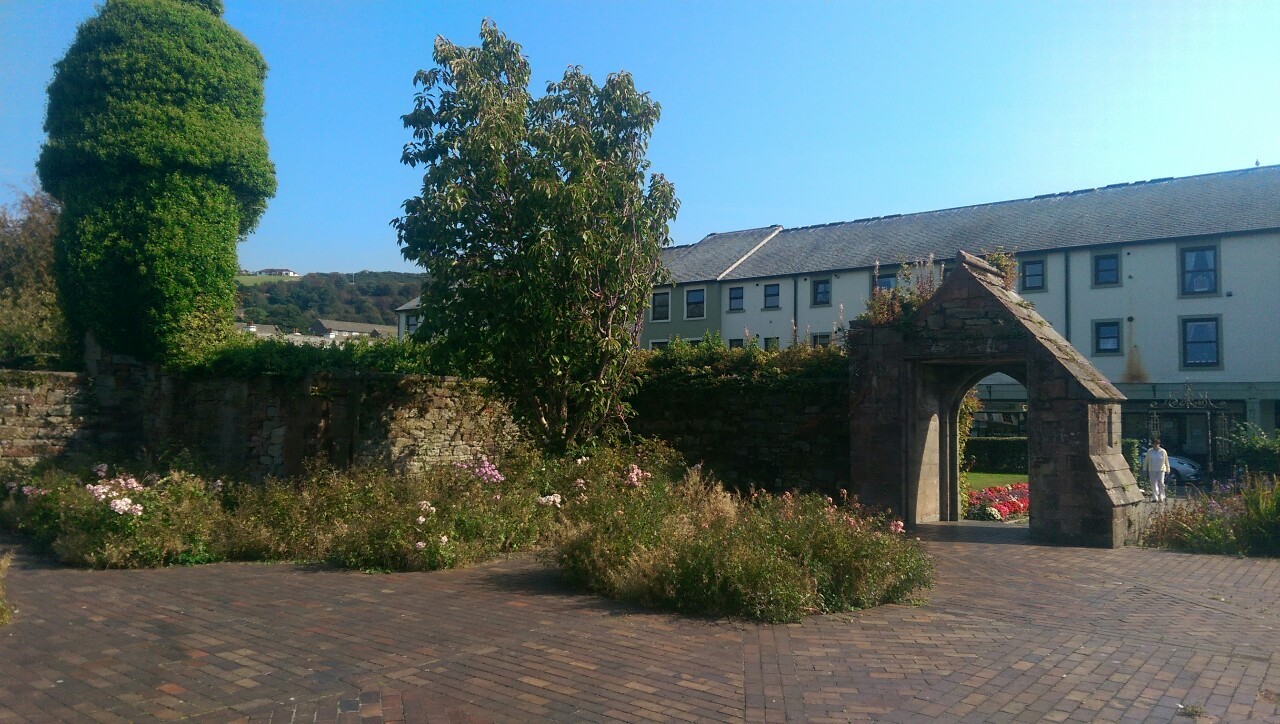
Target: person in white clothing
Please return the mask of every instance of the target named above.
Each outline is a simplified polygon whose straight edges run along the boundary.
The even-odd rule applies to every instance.
[[[1166,500],[1165,478],[1170,469],[1168,454],[1162,447],[1160,439],[1155,439],[1146,454],[1143,464],[1150,482],[1153,501],[1162,501]]]

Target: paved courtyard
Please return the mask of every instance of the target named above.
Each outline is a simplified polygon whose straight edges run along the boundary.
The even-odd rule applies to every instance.
[[[864,719],[890,721],[1193,721],[1178,715],[1200,714],[1200,721],[1280,721],[1280,562],[1187,555],[1140,549],[1102,550],[1043,547],[1027,544],[1025,527],[930,525],[921,531],[938,565],[937,583],[923,606],[889,606],[855,614],[814,617],[799,625],[759,625],[652,613],[563,589],[550,569],[527,557],[464,570],[421,574],[372,575],[293,565],[226,564],[144,571],[83,571],[58,567],[1,538],[0,549],[19,551],[9,578],[10,599],[21,609],[16,623],[0,629],[0,721],[199,719],[214,721],[844,721]]]

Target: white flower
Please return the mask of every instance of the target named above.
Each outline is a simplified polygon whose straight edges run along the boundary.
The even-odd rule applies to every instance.
[[[415,544],[415,548],[420,551],[426,548],[426,543],[421,541],[420,541],[416,543]]]
[[[421,525],[421,524],[425,523],[427,519],[426,518],[425,516],[419,516],[416,520],[417,524]]]
[[[447,535],[441,535],[439,539],[441,545],[444,545],[448,543],[449,539]]]

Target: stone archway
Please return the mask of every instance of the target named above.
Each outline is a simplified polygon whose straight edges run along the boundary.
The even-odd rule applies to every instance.
[[[1120,407],[1125,397],[1020,297],[1003,287],[997,271],[978,258],[960,251],[958,267],[908,324],[877,326],[855,321],[849,332],[851,383],[851,485],[864,502],[890,508],[912,524],[960,518],[956,424],[960,398],[975,382],[991,372],[1005,372],[1026,386],[1028,398],[1028,444],[1032,539],[1053,543],[1115,547],[1134,541],[1139,530],[1141,493],[1120,450]]]

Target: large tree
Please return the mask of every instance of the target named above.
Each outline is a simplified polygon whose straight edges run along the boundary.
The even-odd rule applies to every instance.
[[[48,195],[38,190],[32,193],[23,194],[13,208],[0,207],[0,366],[67,364],[69,354],[64,319],[58,303],[53,272],[53,250],[59,215],[57,203]]]
[[[236,301],[237,245],[255,226],[277,185],[263,132],[265,62],[255,47],[223,20],[221,0],[108,0],[97,15],[83,23],[51,82],[45,127],[48,137],[37,166],[42,184],[63,206],[55,265],[61,298],[73,332],[92,331],[106,348],[152,360],[172,361],[194,353],[228,330]]]
[[[546,96],[534,99],[529,91],[530,67],[520,48],[489,21],[482,24],[480,47],[462,47],[437,37],[433,69],[417,73],[414,110],[402,118],[415,139],[404,148],[403,162],[424,171],[422,193],[404,203],[404,216],[394,221],[404,256],[426,268],[430,276],[423,289],[421,335],[431,339],[432,354],[449,367],[488,377],[506,395],[526,429],[554,450],[584,441],[621,410],[621,395],[627,383],[626,366],[654,282],[661,270],[660,250],[668,241],[668,225],[678,208],[673,186],[660,174],[648,175],[647,145],[661,108],[637,89],[628,73],[614,73],[599,86],[578,67],[570,67],[560,81],[548,84]]]

